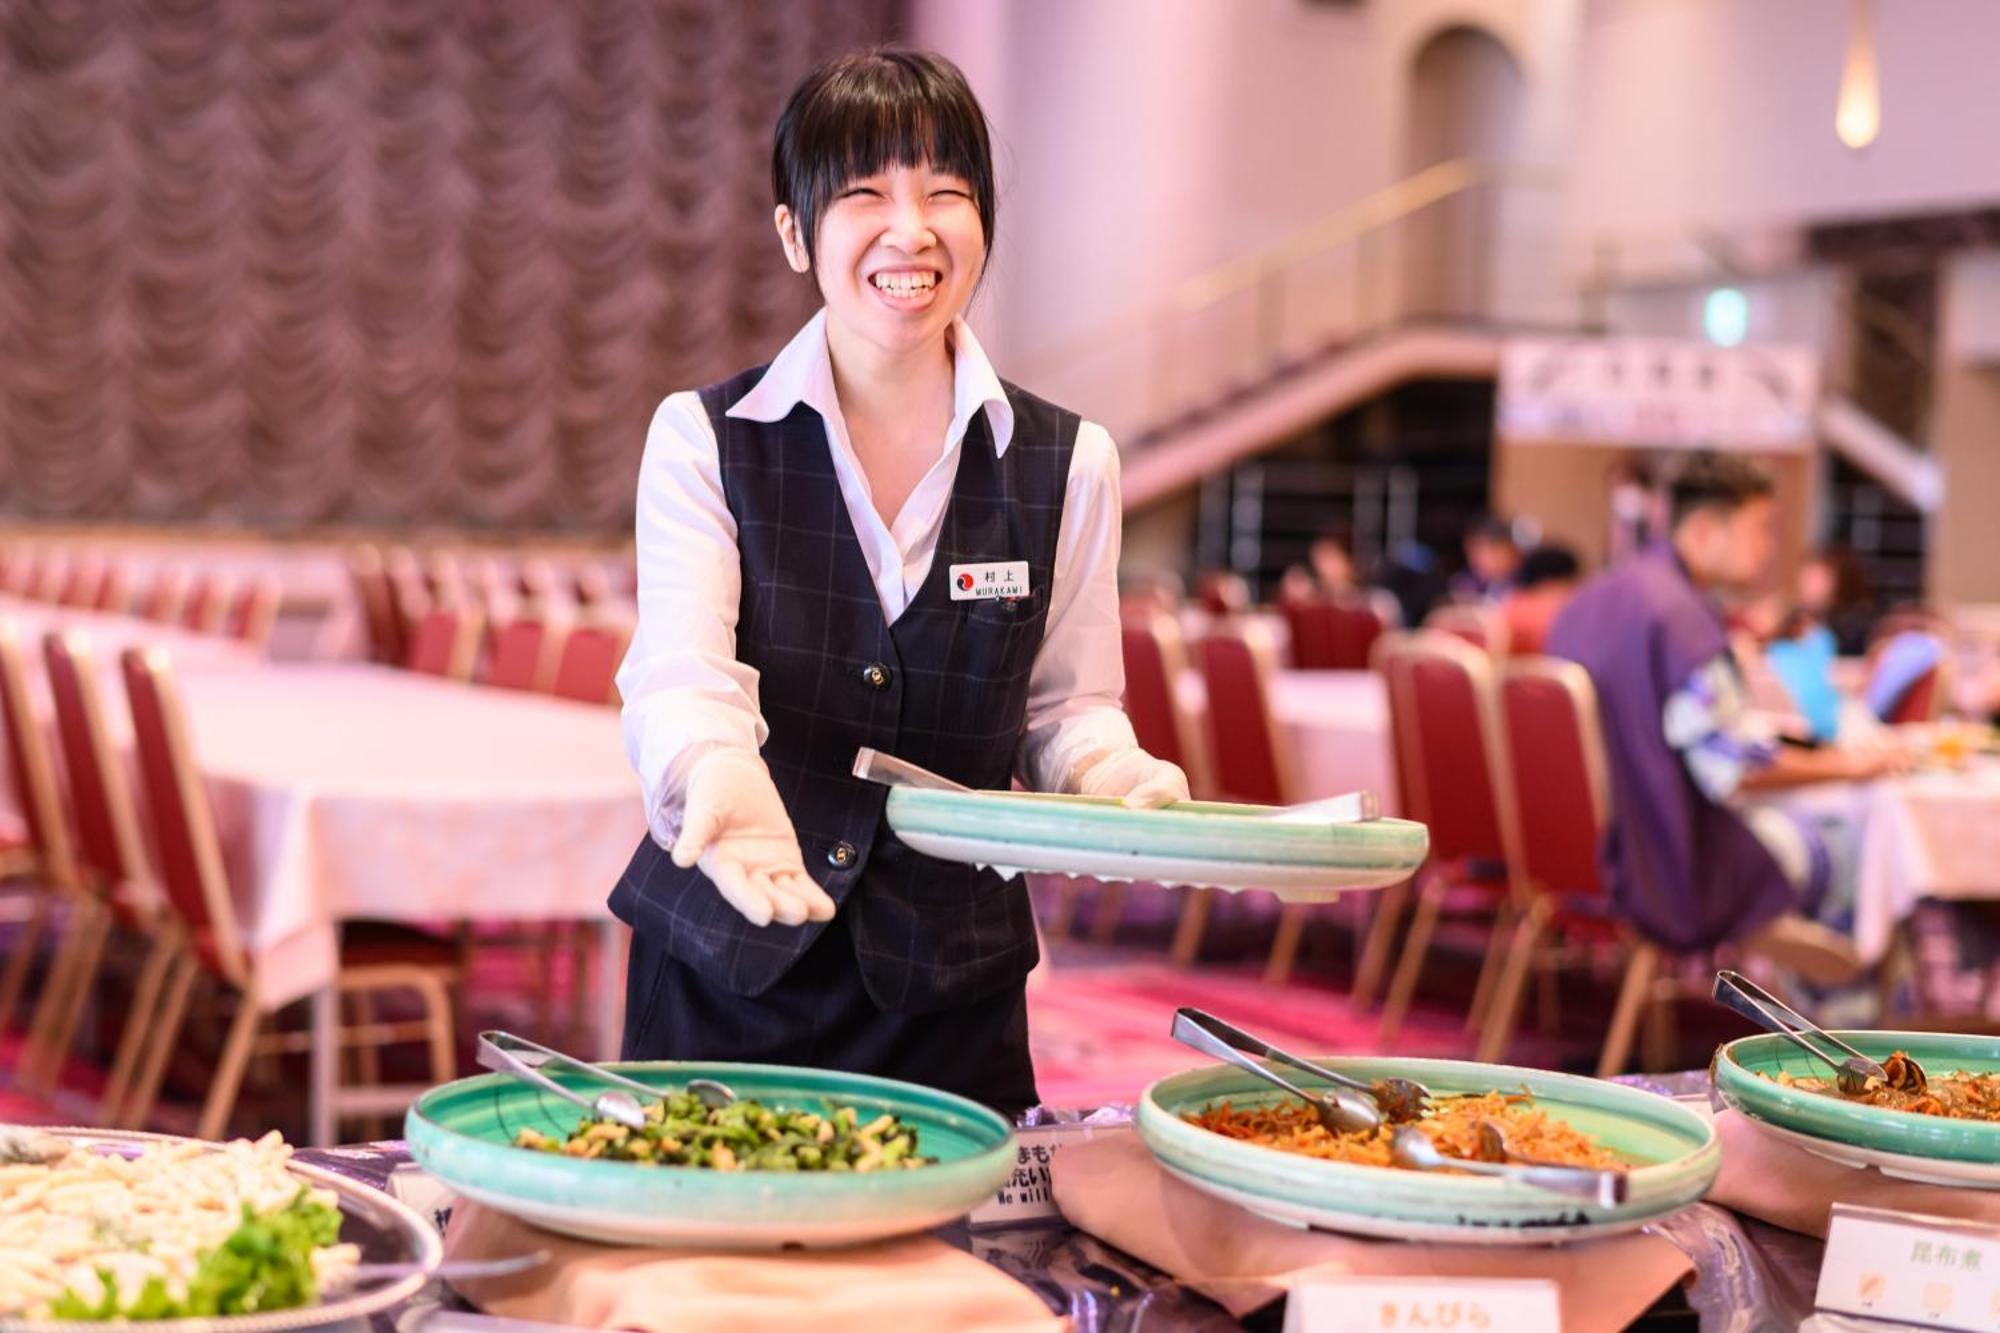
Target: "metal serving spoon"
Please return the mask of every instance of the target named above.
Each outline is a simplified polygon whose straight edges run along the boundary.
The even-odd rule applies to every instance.
[[[1281,1050],[1209,1013],[1190,1007],[1177,1009],[1172,1028],[1172,1037],[1205,1052],[1211,1048],[1195,1034],[1222,1041],[1246,1055],[1280,1062],[1371,1098],[1388,1120],[1398,1122],[1420,1118],[1432,1096],[1423,1084],[1403,1078],[1389,1078],[1368,1083]]]
[[[476,1058],[481,1067],[513,1076],[587,1109],[597,1117],[642,1130],[646,1122],[641,1102],[632,1093],[636,1092],[656,1101],[665,1094],[660,1090],[526,1039],[500,1030],[486,1030],[479,1035]],[[613,1090],[588,1099],[542,1074],[540,1067],[552,1062],[564,1064],[615,1086]],[[737,1099],[732,1089],[714,1080],[693,1079],[684,1088],[710,1107],[726,1106]]]
[[[1177,1012],[1172,1029],[1173,1038],[1197,1050],[1242,1069],[1302,1099],[1312,1107],[1321,1125],[1331,1133],[1344,1134],[1375,1130],[1384,1123],[1384,1112],[1371,1096],[1361,1097],[1341,1087],[1321,1092],[1307,1091],[1244,1053],[1233,1043],[1187,1017],[1200,1012],[1184,1009]]]
[[[1918,1061],[1904,1054],[1893,1071],[1811,1022],[1771,993],[1737,972],[1722,969],[1715,976],[1713,998],[1771,1031],[1786,1038],[1815,1059],[1835,1069],[1838,1089],[1850,1098],[1864,1093],[1871,1078],[1899,1090],[1921,1092],[1928,1080]],[[1835,1056],[1807,1041],[1809,1033],[1843,1055]]]
[[[854,777],[891,786],[905,786],[922,789],[969,792],[974,789],[913,763],[878,751],[870,747],[861,747],[857,751],[851,771]]]
[[[1412,1124],[1396,1128],[1391,1143],[1392,1160],[1400,1167],[1418,1170],[1454,1169],[1480,1175],[1511,1179],[1544,1190],[1594,1202],[1601,1207],[1610,1208],[1625,1200],[1628,1184],[1625,1173],[1611,1170],[1524,1162],[1499,1162],[1465,1159],[1444,1154],[1426,1133]]]

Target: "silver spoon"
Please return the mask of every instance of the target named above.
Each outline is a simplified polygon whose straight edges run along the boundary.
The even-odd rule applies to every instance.
[[[1717,972],[1712,993],[1715,999],[1771,1031],[1786,1038],[1815,1059],[1835,1069],[1838,1089],[1850,1098],[1864,1093],[1870,1080],[1878,1080],[1892,1088],[1921,1091],[1928,1079],[1918,1061],[1904,1054],[1898,1070],[1892,1071],[1807,1019],[1771,993],[1735,971],[1723,970]],[[1844,1058],[1831,1055],[1806,1040],[1808,1032],[1843,1054]]]
[[[642,1106],[633,1091],[657,1101],[664,1095],[662,1091],[521,1037],[496,1029],[480,1033],[476,1054],[479,1066],[521,1079],[591,1111],[593,1115],[636,1129],[644,1129],[646,1122]],[[542,1074],[541,1066],[552,1062],[565,1064],[615,1086],[613,1090],[588,1099]],[[705,1079],[693,1079],[684,1087],[709,1107],[725,1106],[737,1100],[733,1091],[722,1083]]]
[[[1370,1131],[1380,1127],[1384,1121],[1383,1111],[1371,1097],[1364,1098],[1342,1088],[1334,1088],[1322,1093],[1304,1089],[1240,1051],[1235,1045],[1185,1016],[1196,1011],[1182,1010],[1177,1012],[1172,1030],[1174,1038],[1193,1048],[1244,1070],[1302,1099],[1312,1107],[1321,1125],[1331,1133],[1342,1134]]]
[[[1282,1050],[1206,1012],[1189,1006],[1176,1010],[1171,1034],[1175,1039],[1205,1051],[1209,1048],[1192,1037],[1197,1031],[1220,1040],[1248,1056],[1275,1060],[1366,1096],[1374,1102],[1388,1120],[1399,1122],[1420,1118],[1432,1096],[1424,1085],[1404,1078],[1386,1078],[1370,1084]]]
[[[1404,1125],[1395,1130],[1391,1144],[1392,1159],[1401,1168],[1421,1170],[1453,1169],[1481,1175],[1514,1180],[1544,1190],[1594,1202],[1600,1207],[1611,1208],[1626,1199],[1627,1179],[1622,1171],[1531,1163],[1479,1161],[1444,1155],[1428,1135],[1415,1125]]]

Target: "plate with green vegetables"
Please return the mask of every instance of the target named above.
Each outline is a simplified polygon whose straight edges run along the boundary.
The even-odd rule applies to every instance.
[[[125,1131],[0,1126],[0,1329],[13,1333],[74,1333],[112,1323],[185,1333],[279,1333],[353,1323],[397,1306],[420,1290],[442,1258],[436,1227],[385,1193],[296,1159],[278,1135],[220,1143]]]
[[[404,1133],[415,1161],[465,1197],[557,1232],[609,1243],[754,1249],[851,1244],[917,1231],[955,1220],[997,1190],[1015,1167],[1014,1131],[1005,1118],[973,1101],[911,1083],[832,1071],[738,1063],[626,1062],[600,1067],[646,1085],[656,1095],[639,1097],[640,1126],[579,1108],[537,1086],[498,1074],[463,1079],[429,1091],[408,1112]],[[603,1084],[585,1071],[544,1065],[541,1072],[573,1092],[597,1093]],[[728,1086],[734,1101],[705,1101],[688,1087],[704,1080]]]

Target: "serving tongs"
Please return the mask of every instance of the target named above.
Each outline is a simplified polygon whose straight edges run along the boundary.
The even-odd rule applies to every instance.
[[[1426,1087],[1409,1079],[1393,1078],[1364,1082],[1278,1048],[1202,1010],[1184,1006],[1176,1011],[1170,1034],[1181,1043],[1241,1067],[1266,1074],[1271,1071],[1243,1057],[1274,1060],[1365,1098],[1370,1121],[1359,1128],[1375,1128],[1384,1121],[1401,1122],[1421,1118],[1432,1096]]]
[[[1834,1069],[1839,1092],[1850,1097],[1863,1095],[1872,1079],[1898,1091],[1922,1092],[1928,1079],[1919,1062],[1904,1053],[1892,1058],[1887,1068],[1812,1022],[1759,985],[1736,972],[1722,969],[1715,976],[1713,998],[1784,1038],[1816,1060]],[[1821,1048],[1808,1040],[1808,1036],[1827,1045]],[[1829,1054],[1828,1047],[1841,1054]]]
[[[643,1129],[647,1124],[642,1105],[635,1092],[657,1101],[666,1094],[661,1090],[519,1036],[499,1030],[487,1030],[480,1032],[475,1060],[483,1068],[512,1076],[582,1107],[601,1119],[607,1119],[632,1129]],[[590,1099],[564,1086],[540,1071],[551,1063],[566,1066],[613,1086],[612,1090]],[[736,1100],[736,1094],[726,1085],[710,1079],[692,1079],[684,1087],[709,1107],[727,1106]]]

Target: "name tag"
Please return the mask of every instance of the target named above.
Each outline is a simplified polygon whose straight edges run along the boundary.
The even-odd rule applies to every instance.
[[[1029,595],[1029,567],[1026,561],[980,563],[949,565],[950,600],[959,601],[1020,598]]]
[[[1407,1333],[1412,1330],[1456,1330],[1460,1333],[1547,1333],[1561,1327],[1559,1299],[1555,1283],[1545,1280],[1411,1278],[1349,1278],[1308,1281],[1290,1290],[1283,1327],[1284,1333]]]
[[[1993,1328],[2000,1319],[2000,1230],[1973,1222],[1841,1204],[1834,1206],[1815,1299],[1817,1309],[1937,1328],[1969,1330]]]
[[[1006,1226],[1057,1219],[1061,1216],[1053,1201],[1051,1163],[1062,1146],[1104,1135],[1133,1133],[1129,1120],[1102,1124],[1083,1122],[1027,1127],[1017,1130],[1016,1168],[994,1197],[974,1207],[967,1220],[974,1226]]]

